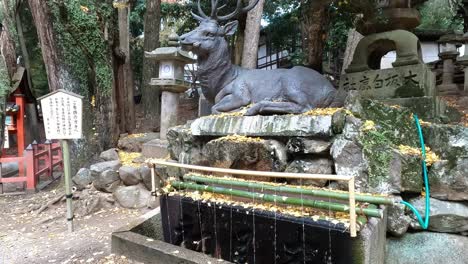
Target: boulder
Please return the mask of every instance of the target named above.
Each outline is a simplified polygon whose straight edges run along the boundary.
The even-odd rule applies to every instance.
[[[145,133],[143,134],[127,135],[119,139],[118,144],[119,149],[121,149],[128,152],[141,152],[143,144],[144,144],[152,140],[159,139],[161,134],[157,133]]]
[[[468,158],[468,127],[452,125],[431,124],[423,127],[423,131],[426,145],[427,145],[444,160],[454,161],[461,157]]]
[[[110,170],[116,171],[120,168],[121,164],[119,160],[115,160],[113,161],[109,161],[97,163],[90,166],[91,176],[95,179],[97,179],[103,171]]]
[[[311,139],[299,137],[294,137],[289,140],[287,144],[287,148],[289,153],[310,154],[321,154],[328,153],[332,144],[331,141],[325,140],[315,139]]]
[[[423,262],[426,264],[438,264],[442,263],[459,264],[467,264],[468,252],[466,249],[468,244],[468,237],[450,234],[423,232],[417,233],[408,233],[404,236],[400,238],[387,238],[386,257],[385,264],[420,264]]]
[[[128,186],[135,185],[139,184],[140,183],[142,179],[140,171],[140,169],[136,167],[127,166],[123,166],[119,168],[119,172],[120,178],[124,184]]]
[[[80,190],[87,188],[93,181],[94,180],[92,176],[91,177],[91,172],[89,169],[85,168],[81,168],[77,173],[72,179],[73,182],[79,191]]]
[[[468,231],[468,205],[461,203],[456,202],[442,201],[436,199],[430,198],[430,218],[429,225],[428,229],[432,231],[438,232],[451,233],[459,233],[463,232]],[[420,212],[422,217],[426,216],[425,215],[425,198],[422,197],[410,200],[410,203]],[[414,229],[422,229],[414,216],[410,226]]]
[[[122,207],[129,208],[143,208],[147,206],[152,198],[151,193],[141,184],[130,186],[121,186],[117,188],[113,194],[116,200]]]
[[[335,164],[335,170],[338,175],[356,176],[356,187],[359,191],[364,192],[391,194],[398,194],[402,192],[409,192],[420,193],[423,182],[421,176],[422,170],[419,157],[403,154],[396,150],[388,146],[381,144],[369,144],[366,142],[367,138],[360,134],[359,141],[346,139],[343,134],[335,139],[331,149],[331,153]]]
[[[468,158],[460,158],[455,160],[446,160],[435,162],[430,169],[429,174],[430,189],[431,193],[430,192],[431,197],[442,200],[463,201],[468,201]]]
[[[291,115],[251,116],[240,116],[218,115],[216,116],[209,116],[196,119],[191,125],[191,130],[194,136],[215,136],[238,135],[266,137],[276,136],[289,137],[330,137],[334,135],[333,128],[333,115]]]
[[[368,164],[363,152],[362,147],[357,144],[357,142],[345,139],[343,136],[339,136],[335,139],[331,149],[331,153],[335,166],[336,175],[354,176],[356,177],[355,182],[357,192],[358,191],[364,191],[367,186],[367,182]]]
[[[411,222],[411,218],[407,215],[405,215],[405,205],[398,203],[388,207],[387,214],[387,232],[388,232],[394,236],[399,237],[404,235],[407,231],[409,227]]]
[[[147,165],[142,165],[144,166],[139,167],[139,171],[141,176],[143,185],[149,190],[151,191],[152,187],[151,170]]]
[[[322,174],[333,174],[333,161],[326,158],[318,158],[316,159],[308,159],[300,160],[302,159],[297,159],[290,163],[286,169],[286,172],[299,173]],[[320,187],[324,187],[328,180],[292,180],[291,183],[298,185],[310,185]]]
[[[201,158],[203,145],[207,142],[199,138],[195,138],[192,134],[190,130],[190,126],[186,125],[184,126],[179,126],[170,128],[167,134],[168,145],[168,149],[171,159],[178,161],[181,163],[191,163],[192,160],[196,164]]]
[[[99,158],[104,161],[110,161],[119,160],[120,158],[119,159],[118,149],[114,148],[111,148],[111,149],[104,151],[100,154]]]
[[[16,162],[4,162],[6,163],[1,163],[1,172],[3,177],[9,177],[15,175],[19,170],[18,163]]]
[[[119,174],[116,170],[109,170],[111,169],[103,171],[94,181],[93,184],[96,189],[100,191],[105,192],[111,193],[120,185],[120,181]]]
[[[203,149],[202,154],[202,159],[199,165],[211,166],[213,167],[228,168],[249,170],[268,171],[284,171],[287,165],[287,153],[285,145],[275,140],[263,140],[258,138],[254,138],[238,136],[239,137],[224,137],[208,142]]]
[[[167,140],[155,139],[143,144],[142,147],[142,156],[146,158],[155,158],[160,159],[165,158],[169,155],[168,148],[168,144]]]

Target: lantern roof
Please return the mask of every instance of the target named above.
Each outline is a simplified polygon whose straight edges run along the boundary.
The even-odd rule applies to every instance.
[[[158,48],[151,52],[145,52],[145,57],[156,61],[169,60],[183,62],[181,63],[188,64],[196,62],[192,55],[188,52],[184,51],[177,47],[161,47],[163,48]]]

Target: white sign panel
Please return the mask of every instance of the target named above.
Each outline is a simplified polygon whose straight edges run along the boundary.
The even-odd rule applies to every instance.
[[[4,138],[4,148],[7,149],[9,148],[9,136],[8,129],[7,125],[5,125]]]
[[[83,109],[82,97],[67,91],[59,90],[50,94],[40,98],[43,117],[46,135],[46,138],[50,140],[55,139],[78,139],[82,137],[82,107]]]
[[[172,79],[174,78],[174,70],[173,63],[168,61],[161,61],[160,63],[159,78],[163,79],[167,78]]]

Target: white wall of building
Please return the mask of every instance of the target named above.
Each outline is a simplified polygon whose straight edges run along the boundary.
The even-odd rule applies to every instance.
[[[428,63],[439,60],[438,54],[439,52],[438,48],[438,44],[435,42],[421,42],[421,46],[423,61],[426,63]],[[391,51],[384,56],[381,61],[381,69],[392,68],[392,64],[396,59],[396,55],[395,51]],[[460,56],[462,56],[465,54],[465,50],[466,48],[464,44],[463,46],[459,48]]]

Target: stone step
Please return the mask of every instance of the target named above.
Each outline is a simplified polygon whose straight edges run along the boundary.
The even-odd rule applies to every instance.
[[[142,145],[142,153],[143,157],[148,158],[164,158],[168,156],[169,155],[168,148],[168,142],[165,140],[158,139],[154,139]]]

